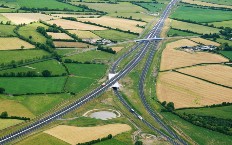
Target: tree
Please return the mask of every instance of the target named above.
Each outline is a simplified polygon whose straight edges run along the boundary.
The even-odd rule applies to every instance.
[[[174,103],[173,102],[169,102],[167,105],[167,107],[166,107],[168,111],[172,111],[171,112],[175,110]]]
[[[29,36],[29,39],[32,39],[32,36]]]
[[[0,88],[0,94],[1,94],[5,93],[5,89],[4,88]]]
[[[164,101],[160,104],[163,106],[167,105],[166,104],[166,101]]]
[[[6,112],[2,112],[0,116],[3,118],[7,118],[8,117],[8,113],[5,111]]]
[[[136,141],[135,145],[143,145],[143,142],[141,141]]]
[[[50,77],[52,73],[48,70],[44,70],[42,73],[43,76],[46,77]]]
[[[22,46],[21,45],[21,49],[24,49],[26,47]]]

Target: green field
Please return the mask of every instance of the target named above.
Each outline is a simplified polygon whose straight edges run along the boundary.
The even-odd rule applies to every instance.
[[[55,0],[29,0],[31,1],[25,0],[17,0],[18,3],[20,7],[35,8],[47,8],[51,10],[56,10],[54,9],[62,10],[66,9],[67,10],[80,11],[84,10],[82,8],[75,6],[74,6],[64,3],[59,2]]]
[[[171,25],[172,28],[174,28],[182,30],[188,30],[196,33],[203,34],[215,33],[219,33],[220,29],[214,28],[209,27],[196,24],[184,22],[175,20],[172,20]]]
[[[170,17],[172,18],[184,20],[189,20],[201,23],[208,22],[213,22],[220,21],[231,20],[232,18],[231,12],[229,11],[214,10],[210,9],[204,9],[200,8],[192,7],[179,6],[175,11]]]
[[[221,54],[225,56],[231,60],[232,60],[232,51],[220,51]]]
[[[109,140],[104,141],[94,144],[97,145],[126,145],[126,144],[115,139],[111,139]]]
[[[226,21],[218,22],[208,23],[211,24],[212,24],[217,27],[231,27],[232,29],[232,20],[228,21]]]
[[[166,112],[161,114],[172,123],[176,128],[180,129],[186,134],[190,137],[196,142],[201,145],[227,145],[231,143],[232,141],[232,140],[231,136],[225,135],[224,134],[213,131],[200,127],[194,125],[186,121],[185,121],[177,116]]]
[[[162,11],[165,7],[165,5],[160,3],[136,3],[139,5],[142,7],[143,7],[149,10],[149,11],[155,13],[153,12],[158,12]]]
[[[46,29],[49,27],[40,23],[32,23],[34,24],[29,24],[25,26],[21,27],[20,27],[19,31],[18,31],[20,35],[24,36],[24,37],[29,39],[29,36],[33,36],[32,37],[31,41],[35,42],[46,43],[46,41],[47,39],[41,34],[36,31],[37,27],[40,26],[44,27]]]
[[[24,121],[20,120],[12,119],[0,119],[0,130],[5,129],[6,128],[20,123]]]
[[[28,59],[38,58],[42,58],[42,56],[49,56],[51,55],[47,52],[42,50],[20,50],[16,51],[1,51],[0,56],[0,64],[5,63],[5,64],[9,63],[13,60],[17,62],[18,61]]]
[[[225,106],[223,107],[207,108],[191,109],[177,110],[176,112],[180,113],[184,113],[185,112],[187,114],[193,114],[205,116],[211,116],[219,118],[230,119],[232,118],[232,112],[231,114],[232,106]]]
[[[138,37],[137,35],[127,33],[121,32],[114,30],[105,30],[101,31],[93,31],[93,33],[94,33],[102,38],[108,39],[114,41],[121,41],[134,39]]]
[[[167,34],[169,37],[176,36],[199,36],[197,34],[193,33],[186,32],[174,29],[170,29]]]
[[[89,61],[93,61],[98,60],[103,61],[107,61],[113,57],[114,56],[113,54],[101,51],[97,51],[93,50],[95,51],[89,51],[75,55],[68,57],[63,58],[66,59],[70,59],[82,62]]]
[[[50,93],[61,92],[63,91],[64,83],[66,79],[66,77],[51,77],[47,78],[39,77],[27,78],[21,77],[23,78],[7,77],[8,78],[0,78],[0,87],[5,88],[7,94],[17,94],[36,93]]]
[[[54,60],[48,60],[50,61],[41,62],[25,66],[11,69],[0,71],[0,73],[1,75],[5,73],[11,74],[9,73],[14,72],[16,74],[20,72],[36,71],[34,72],[38,73],[36,74],[40,76],[42,75],[42,71],[47,70],[49,70],[52,74],[53,75],[61,75],[65,73],[67,73],[65,69],[58,61]]]
[[[231,47],[232,45],[232,41],[219,38],[216,40],[217,42],[222,44],[223,43],[228,43]]]
[[[4,25],[0,24],[0,37],[15,36],[16,36],[16,35],[13,31],[15,27],[16,26],[8,25]]]
[[[0,15],[0,22],[6,23],[6,22],[10,20],[8,19],[1,14]]]

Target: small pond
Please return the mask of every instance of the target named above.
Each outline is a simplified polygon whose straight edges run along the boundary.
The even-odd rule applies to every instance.
[[[107,111],[97,111],[99,112],[94,112],[89,115],[89,117],[103,120],[107,120],[110,119],[118,117],[117,116],[117,114],[113,112]]]

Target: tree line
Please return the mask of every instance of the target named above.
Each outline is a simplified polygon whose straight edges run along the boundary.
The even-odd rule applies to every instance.
[[[9,116],[7,112],[5,111],[1,113],[0,116],[1,119],[13,119],[22,120],[27,121],[25,120],[30,120],[30,118],[25,117],[13,116]]]
[[[0,74],[0,77],[42,77],[40,76],[45,77],[51,77],[66,76],[67,74],[68,73],[64,73],[60,75],[53,75],[51,71],[47,70],[44,70],[40,73],[42,74],[39,74],[35,71],[20,72],[14,73],[16,72],[9,72],[11,73],[6,72],[2,74]]]

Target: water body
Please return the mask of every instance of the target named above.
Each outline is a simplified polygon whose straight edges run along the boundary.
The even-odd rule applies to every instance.
[[[92,118],[101,119],[102,120],[106,120],[114,118],[118,117],[117,116],[114,112],[106,111],[98,111],[100,112],[95,112],[90,114],[89,116]]]

